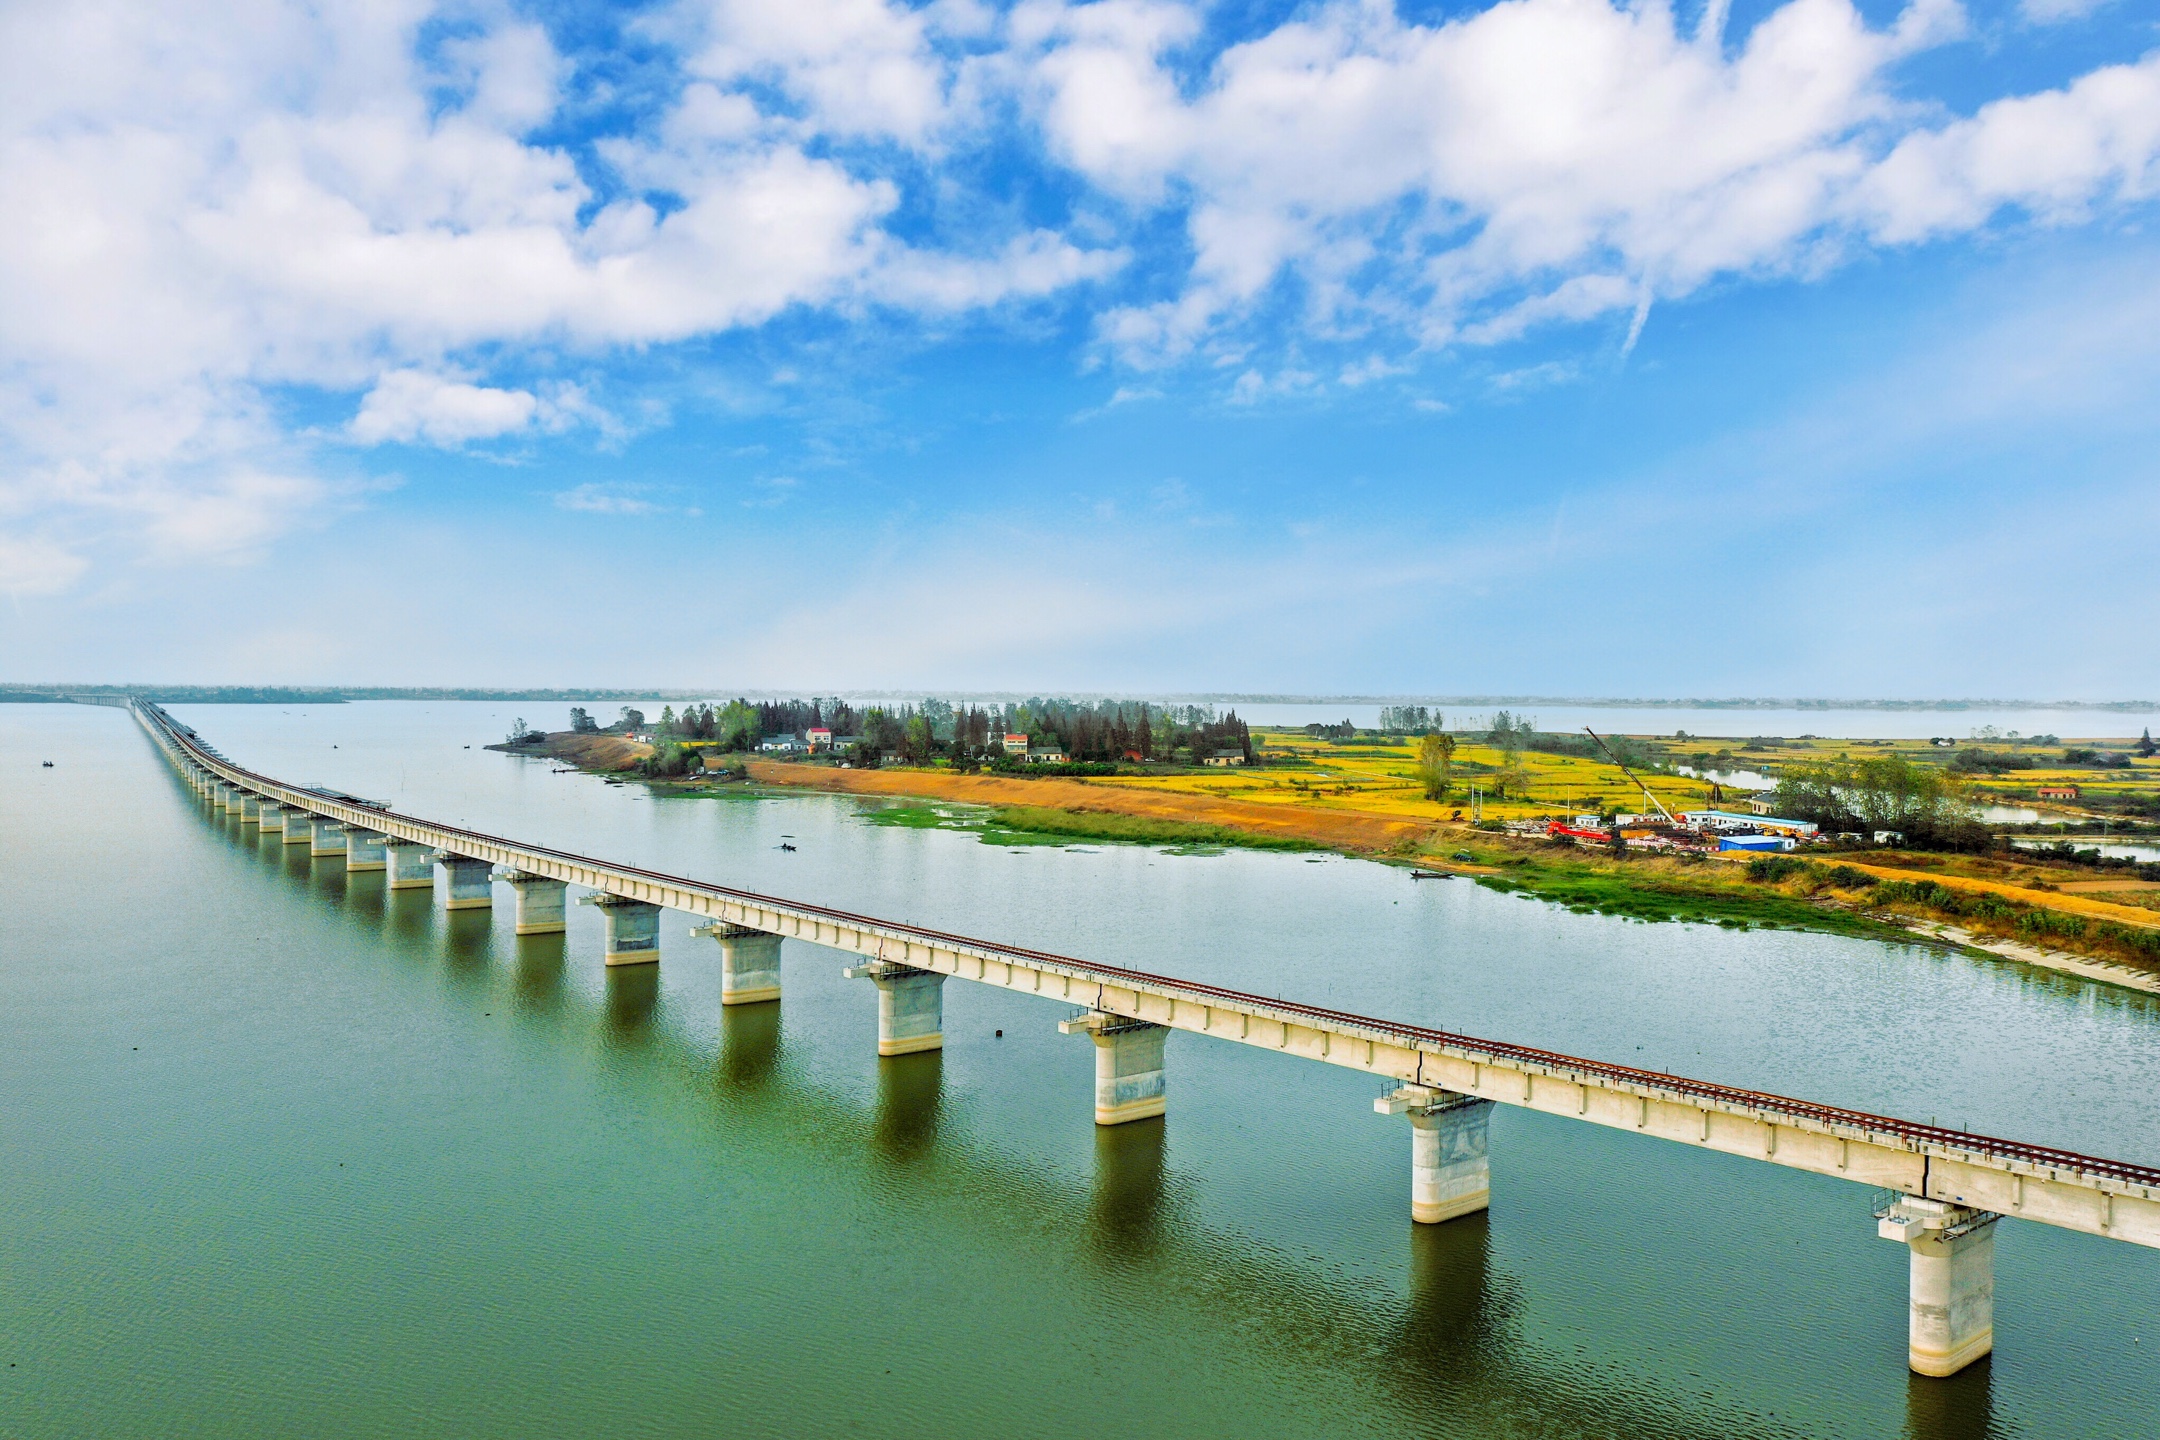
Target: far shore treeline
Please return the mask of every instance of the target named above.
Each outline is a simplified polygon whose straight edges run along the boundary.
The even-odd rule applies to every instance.
[[[571,710],[573,732],[650,733],[656,749],[645,767],[651,774],[681,774],[701,763],[696,751],[749,752],[780,736],[804,742],[813,729],[830,732],[834,757],[854,765],[875,766],[887,760],[919,765],[943,761],[962,771],[1027,766],[1031,773],[1110,774],[1119,763],[1196,763],[1233,751],[1243,764],[1254,760],[1250,727],[1233,712],[1219,715],[1209,706],[1156,706],[1147,702],[1042,698],[1001,705],[955,704],[931,697],[911,706],[859,708],[838,697],[692,704],[678,712],[670,705],[655,719],[627,706],[604,728],[581,706]],[[511,743],[530,735],[519,721]]]

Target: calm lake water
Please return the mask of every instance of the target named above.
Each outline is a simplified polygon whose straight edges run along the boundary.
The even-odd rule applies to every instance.
[[[839,979],[840,955],[789,941],[784,1003],[720,1014],[716,949],[667,915],[661,966],[603,972],[596,912],[575,906],[567,937],[513,938],[505,909],[457,915],[207,814],[122,711],[0,705],[0,1164],[0,1431],[10,1436],[1011,1436],[1015,1435],[1609,1437],[2153,1436],[2160,1409],[2160,1253],[2008,1221],[2001,1227],[1996,1357],[1946,1383],[1904,1370],[1905,1252],[1875,1238],[1866,1189],[1503,1107],[1495,1117],[1492,1213],[1434,1229],[1408,1223],[1407,1126],[1370,1113],[1371,1081],[1245,1048],[1173,1035],[1168,1118],[1100,1132],[1091,1124],[1091,1047],[1055,1032],[1063,1008],[955,981],[943,1054],[878,1060],[871,987]],[[1256,854],[1176,857],[1137,847],[995,849],[963,834],[877,827],[838,797],[667,799],[488,751],[514,706],[377,704],[312,708],[187,707],[177,712],[240,763],[385,799],[424,815],[768,891],[1242,987],[2150,1162],[2160,1159],[2160,1000],[2024,969],[1849,939],[1612,921],[1356,861]]]

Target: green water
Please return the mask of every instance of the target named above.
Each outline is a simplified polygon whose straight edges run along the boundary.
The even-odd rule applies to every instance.
[[[2160,1254],[2006,1221],[1998,1245],[1998,1355],[1949,1383],[1910,1378],[1903,1367],[1903,1250],[1876,1239],[1862,1188],[1503,1108],[1495,1118],[1492,1213],[1430,1230],[1407,1223],[1407,1128],[1370,1112],[1370,1082],[1278,1056],[1174,1035],[1169,1118],[1102,1132],[1090,1123],[1092,1050],[1054,1030],[1063,1008],[955,982],[943,1055],[876,1059],[872,990],[839,978],[841,956],[789,942],[783,1004],[720,1014],[715,950],[670,914],[660,967],[602,973],[595,913],[575,907],[569,936],[514,939],[504,912],[452,915],[207,813],[120,711],[0,705],[0,1434],[11,1436],[1215,1435],[2148,1437],[2160,1432]],[[2160,1009],[2147,997],[1861,939],[1631,923],[1341,859],[1100,845],[998,849],[965,834],[865,824],[857,803],[818,797],[666,800],[479,749],[508,723],[488,706],[194,707],[181,714],[241,763],[390,800],[415,812],[709,878],[1253,989],[2149,1161],[2160,1158]]]

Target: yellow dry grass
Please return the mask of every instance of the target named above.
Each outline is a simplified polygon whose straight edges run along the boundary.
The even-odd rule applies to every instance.
[[[1843,860],[1844,864],[1886,880],[1931,881],[1947,888],[1973,893],[1989,893],[2038,907],[2110,920],[2143,928],[2160,928],[2160,920],[2152,912],[2135,906],[2112,903],[2057,889],[2044,890],[1931,870],[1908,869]]]

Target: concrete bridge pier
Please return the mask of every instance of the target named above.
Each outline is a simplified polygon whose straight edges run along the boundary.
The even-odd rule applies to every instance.
[[[1374,1101],[1376,1113],[1407,1115],[1412,1127],[1412,1220],[1420,1224],[1435,1224],[1489,1209],[1489,1122],[1494,1102],[1426,1086],[1406,1085]]]
[[[232,809],[235,801],[235,790],[228,782],[217,780],[212,782],[211,797],[213,807],[221,812],[227,812]]]
[[[282,833],[285,827],[287,811],[280,803],[265,799],[259,803],[257,819],[260,831],[266,833]]]
[[[492,883],[493,865],[490,861],[438,851],[434,859],[443,866],[448,878],[443,907],[449,911],[492,908],[493,892]]]
[[[1095,1120],[1098,1125],[1113,1125],[1160,1116],[1166,1112],[1166,1091],[1163,1056],[1168,1027],[1105,1012],[1087,1011],[1060,1023],[1061,1033],[1086,1033],[1095,1045]]]
[[[421,842],[388,837],[384,843],[388,872],[387,888],[391,890],[433,888],[433,848]]]
[[[314,822],[309,852],[311,857],[346,856],[348,848],[348,836],[342,823],[325,817],[318,817]]]
[[[721,1002],[723,1006],[744,1005],[781,999],[780,945],[782,936],[724,922],[716,922],[696,928],[692,934],[716,939],[721,952]]]
[[[288,845],[305,844],[312,846],[315,817],[309,812],[288,807],[283,832],[283,843]]]
[[[494,878],[509,883],[516,895],[515,935],[529,935],[563,933],[566,929],[566,898],[567,882],[535,875],[512,868],[504,868],[494,872]]]
[[[385,837],[382,833],[351,827],[347,832],[346,869],[348,873],[385,870],[387,866],[385,847]]]
[[[240,795],[240,815],[243,822],[260,824],[261,797],[251,792],[242,791]]]
[[[660,959],[658,927],[662,906],[608,894],[593,894],[580,897],[580,903],[595,905],[601,909],[605,923],[604,962],[608,967],[654,963]]]
[[[1907,1244],[1909,1252],[1908,1366],[1918,1374],[1937,1377],[1953,1375],[1992,1352],[1993,1269],[1995,1213],[1913,1196],[1903,1196],[1877,1212],[1879,1236]]]
[[[893,962],[876,961],[844,970],[845,978],[871,980],[878,988],[878,1053],[882,1058],[942,1049],[942,998],[943,974]]]

